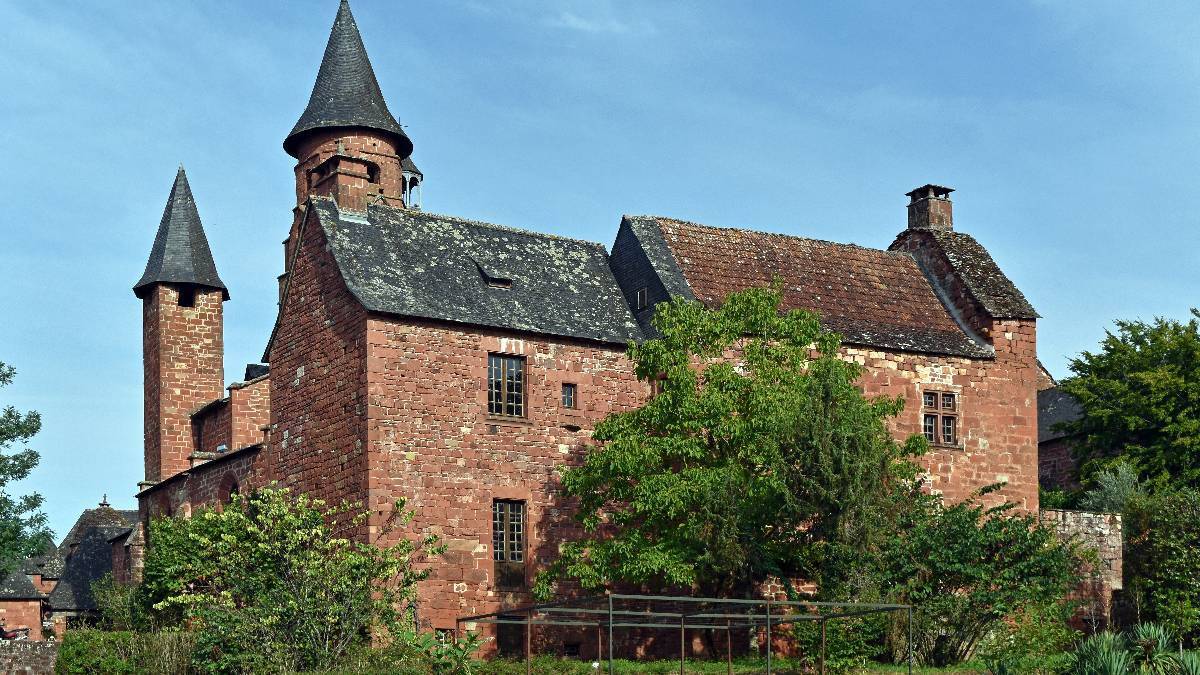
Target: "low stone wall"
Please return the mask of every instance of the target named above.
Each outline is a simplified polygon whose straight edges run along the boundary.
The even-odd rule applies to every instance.
[[[50,641],[20,641],[14,642],[2,641],[0,645],[0,672],[8,674],[19,674],[42,675],[53,673],[58,652],[58,643]]]
[[[1082,628],[1093,631],[1102,630],[1111,622],[1113,593],[1123,588],[1123,552],[1122,519],[1119,514],[1047,509],[1041,511],[1042,523],[1052,526],[1064,541],[1074,541],[1095,552],[1097,558],[1084,570],[1084,579],[1070,597],[1083,601],[1075,618]]]

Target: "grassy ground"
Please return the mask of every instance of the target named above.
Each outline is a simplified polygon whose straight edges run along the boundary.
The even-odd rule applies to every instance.
[[[590,662],[546,657],[533,658],[532,671],[540,675],[603,675],[607,673],[606,662],[595,670]],[[666,660],[649,662],[615,660],[614,672],[621,675],[668,675],[679,673],[679,662]],[[478,669],[474,671],[480,675],[522,675],[526,672],[524,662],[519,660],[496,659],[478,664]],[[727,672],[725,661],[710,662],[694,660],[685,663],[685,674],[690,675],[719,675]],[[965,665],[951,668],[917,668],[912,672],[924,675],[983,675],[986,671],[981,667]],[[735,659],[733,672],[739,675],[766,674],[765,659],[757,658]],[[805,669],[800,662],[784,659],[774,659],[772,671],[780,675],[798,675],[811,673],[812,669]],[[875,665],[859,673],[902,674],[908,672],[905,666]]]

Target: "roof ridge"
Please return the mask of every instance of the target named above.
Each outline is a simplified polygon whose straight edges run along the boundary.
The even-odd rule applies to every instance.
[[[723,230],[804,241],[846,248],[870,251],[892,255],[900,254],[908,255],[902,252],[850,243],[839,242],[812,237],[753,229],[742,227],[710,225],[668,216],[642,215],[628,215],[624,218],[648,219],[658,221],[665,220],[692,226],[713,230]]]
[[[582,244],[598,248],[607,253],[607,248],[601,243],[583,239],[525,229],[512,226],[487,222],[464,217],[438,213],[422,210],[416,210],[381,204],[375,204],[368,207],[370,209],[384,209],[405,214],[422,215],[449,220],[471,225],[518,234],[529,235],[539,238],[553,239]],[[339,215],[342,210],[339,206]]]

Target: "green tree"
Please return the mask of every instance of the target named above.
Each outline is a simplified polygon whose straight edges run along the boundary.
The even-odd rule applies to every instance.
[[[914,651],[921,662],[939,666],[955,664],[972,657],[983,639],[1005,619],[1034,609],[1039,604],[1059,602],[1078,581],[1084,558],[1073,547],[1060,541],[1052,529],[1041,525],[1034,514],[1012,514],[1015,506],[1010,503],[989,507],[974,499],[946,506],[938,495],[913,493],[910,508],[902,512],[896,536],[879,561],[880,585],[892,589],[891,599],[916,605]],[[906,650],[898,644],[898,655]]]
[[[566,470],[561,478],[564,494],[576,500],[586,539],[562,544],[559,559],[539,577],[536,591],[545,598],[557,578],[570,577],[589,589],[619,581],[695,587],[702,594],[744,596],[768,576],[803,576],[830,590],[854,578],[865,557],[885,536],[898,480],[916,473],[907,460],[925,450],[924,438],[897,444],[885,423],[902,409],[902,398],[866,398],[856,386],[862,367],[839,358],[840,336],[822,329],[815,315],[801,311],[781,312],[778,289],[756,289],[733,294],[713,311],[695,302],[676,301],[658,307],[653,324],[661,336],[629,347],[638,378],[656,383],[657,395],[640,408],[611,415],[595,427],[595,442],[580,465]]]
[[[40,415],[32,410],[21,414],[12,406],[6,406],[0,413],[0,573],[6,574],[17,566],[26,557],[40,553],[45,547],[51,536],[45,514],[41,512],[43,497],[36,493],[15,497],[9,493],[8,484],[27,478],[39,461],[39,453],[25,445],[27,441],[37,434],[41,427]],[[15,375],[15,369],[0,361],[0,387],[10,385]]]
[[[416,584],[429,574],[415,564],[442,551],[435,536],[403,537],[389,547],[361,543],[343,534],[363,524],[367,514],[348,504],[328,509],[323,502],[272,486],[234,499],[221,509],[201,509],[188,518],[161,518],[152,523],[142,589],[160,624],[185,626],[197,629],[196,667],[213,672],[291,671],[332,667],[354,649],[363,647],[373,636],[412,640]],[[395,532],[408,526],[414,515],[398,501],[387,530]]]
[[[1109,331],[1096,352],[1084,352],[1070,364],[1073,375],[1060,386],[1078,400],[1084,413],[1078,420],[1065,424],[1063,429],[1078,439],[1075,452],[1084,463],[1083,474],[1086,479],[1113,461],[1116,454],[1134,466],[1142,477],[1159,484],[1170,483],[1200,488],[1200,321],[1200,313],[1192,309],[1193,318],[1185,322],[1159,318],[1149,323],[1141,321],[1117,321],[1115,332]]]
[[[1140,495],[1130,500],[1126,507],[1124,517],[1125,540],[1124,559],[1125,595],[1138,621],[1154,621],[1165,626],[1194,646],[1200,645],[1200,519],[1200,491],[1185,489],[1177,491],[1166,491],[1153,495]]]

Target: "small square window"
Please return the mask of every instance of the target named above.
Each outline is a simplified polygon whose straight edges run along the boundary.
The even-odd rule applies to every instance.
[[[577,385],[573,383],[562,383],[562,407],[568,409],[577,409]]]
[[[941,395],[942,409],[947,410],[956,410],[956,396],[952,393],[944,393]]]
[[[937,408],[938,396],[936,392],[925,392],[923,395],[923,405],[927,408]]]

